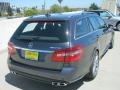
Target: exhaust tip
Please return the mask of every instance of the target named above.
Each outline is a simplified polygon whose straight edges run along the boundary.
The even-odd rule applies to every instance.
[[[67,86],[68,84],[69,83],[61,82],[52,82],[52,86],[60,87],[61,86]]]

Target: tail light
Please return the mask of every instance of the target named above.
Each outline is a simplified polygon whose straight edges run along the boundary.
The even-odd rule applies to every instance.
[[[9,42],[8,45],[8,51],[9,55],[11,55],[15,54],[16,50],[14,47],[13,43]]]
[[[77,47],[68,48],[61,50],[55,51],[52,56],[52,61],[55,62],[75,62],[81,59],[81,57],[83,53],[83,48],[79,46],[75,46]]]

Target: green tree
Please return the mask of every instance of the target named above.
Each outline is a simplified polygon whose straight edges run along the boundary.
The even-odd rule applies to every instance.
[[[64,6],[63,8],[64,12],[69,12],[73,10],[68,7],[69,6]]]
[[[12,16],[13,14],[12,8],[9,6],[7,10],[8,16]]]
[[[50,7],[50,12],[53,13],[58,13],[63,11],[61,7],[59,5],[55,4]]]
[[[0,18],[2,15],[0,11],[0,13]]]
[[[98,4],[92,3],[89,8],[90,10],[94,10],[101,9],[96,5]]]
[[[24,16],[31,16],[36,15],[40,13],[37,9],[33,8],[28,8],[30,9],[25,9],[24,12]]]

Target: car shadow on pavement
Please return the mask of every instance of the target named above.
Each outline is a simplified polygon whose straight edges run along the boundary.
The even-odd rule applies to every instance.
[[[65,87],[55,87],[51,85],[41,83],[37,81],[31,80],[26,78],[11,74],[12,73],[7,74],[5,77],[5,81],[10,84],[20,89],[25,90],[76,90],[81,87],[84,83],[83,84],[83,80],[78,81]]]

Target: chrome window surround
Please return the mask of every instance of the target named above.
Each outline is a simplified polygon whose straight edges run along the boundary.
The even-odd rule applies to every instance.
[[[76,25],[75,25],[75,30],[74,30],[74,40],[78,40],[78,39],[82,38],[97,31],[97,30],[96,30],[93,28],[93,31],[91,31],[88,33],[84,35],[80,36],[76,38]],[[82,20],[82,19],[89,18],[89,17],[84,17],[84,18],[82,18],[76,21],[75,23],[77,23],[78,21]],[[91,16],[90,16],[91,17]],[[89,22],[90,22],[90,21]],[[92,27],[93,27],[93,26]]]
[[[74,39],[77,40],[90,34],[94,32],[94,31],[88,33],[84,35],[77,37],[76,36],[76,24],[75,26],[74,35]],[[85,18],[80,19],[75,22],[76,23],[83,19],[84,19],[89,17],[85,17]]]

